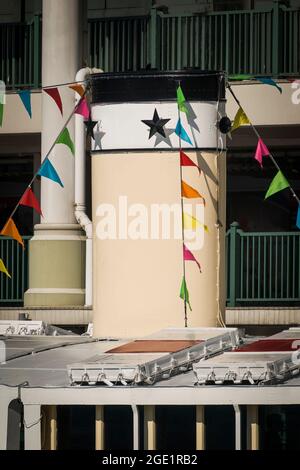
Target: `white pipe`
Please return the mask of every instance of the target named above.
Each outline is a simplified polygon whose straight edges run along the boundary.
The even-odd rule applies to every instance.
[[[234,404],[233,407],[234,407],[235,415],[235,450],[241,450],[241,410],[239,405],[238,404]]]
[[[78,223],[86,233],[86,259],[85,282],[85,306],[92,306],[92,301],[93,295],[92,286],[93,282],[92,263],[93,256],[92,247],[92,243],[93,229],[92,222],[86,214],[86,199],[85,195],[86,165],[85,160],[86,156],[85,135],[85,130],[83,117],[81,115],[75,114],[75,199],[74,203],[75,209],[75,217]],[[87,77],[92,73],[102,72],[102,70],[97,69],[83,68],[77,72],[75,80],[78,82],[85,81]]]
[[[139,416],[138,409],[137,405],[132,404],[131,406],[133,414],[133,450],[139,450]]]

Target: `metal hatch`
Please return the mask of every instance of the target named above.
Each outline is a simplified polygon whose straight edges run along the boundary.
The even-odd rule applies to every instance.
[[[109,385],[152,384],[158,380],[167,379],[172,375],[187,371],[192,368],[193,363],[200,360],[237,347],[240,341],[238,329],[234,328],[211,328],[171,329],[162,330],[141,340],[144,345],[144,351],[136,348],[138,341],[132,341],[114,351],[110,350],[103,354],[91,358],[84,362],[68,365],[69,378],[72,385],[99,385],[104,384]],[[174,349],[174,341],[182,346]],[[160,346],[165,342],[164,349]]]

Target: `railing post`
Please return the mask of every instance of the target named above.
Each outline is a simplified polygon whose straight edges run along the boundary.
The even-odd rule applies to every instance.
[[[158,40],[157,36],[158,30],[157,26],[158,16],[156,8],[152,8],[151,10],[150,23],[150,60],[151,68],[155,69],[156,67],[157,69],[157,56]]]
[[[40,24],[40,15],[34,15],[34,41],[33,60],[34,72],[33,80],[33,84],[35,89],[39,88],[40,84],[41,59],[40,48],[41,46],[40,41],[41,43]]]
[[[230,247],[229,270],[229,302],[228,306],[232,307],[236,307],[237,287],[238,264],[239,256],[239,246],[238,239],[239,235],[238,233],[239,225],[237,222],[233,222],[230,227]]]
[[[280,0],[273,0],[273,5],[272,14],[273,18],[272,25],[273,25],[272,32],[272,75],[276,78],[279,74],[279,69],[280,47],[281,43],[280,32]]]

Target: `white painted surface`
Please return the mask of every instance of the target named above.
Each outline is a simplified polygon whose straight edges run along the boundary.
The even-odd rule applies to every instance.
[[[75,75],[79,68],[79,47],[80,43],[79,24],[79,0],[51,0],[51,2],[43,0],[43,45],[42,78],[43,86],[47,86],[74,81]],[[74,157],[67,146],[59,144],[52,150],[50,159],[64,185],[64,188],[49,179],[41,178],[41,205],[44,216],[41,221],[42,224],[75,224],[74,207]],[[63,104],[64,114],[62,118],[60,111],[51,97],[44,93],[42,99],[42,160],[46,155],[62,130],[67,119],[75,105],[73,91],[66,87],[59,87]],[[74,119],[68,126],[71,137],[74,140]]]
[[[97,150],[152,149],[179,149],[179,137],[175,134],[175,130],[178,120],[178,109],[176,101],[173,102],[158,102],[118,103],[93,105],[92,110],[92,118],[96,121],[100,121],[100,125],[99,129],[101,142],[101,146],[96,146],[94,141],[92,149]],[[193,145],[186,142],[182,141],[182,147],[186,149],[216,149],[219,145],[222,149],[225,144],[224,138],[218,142],[217,129],[216,125],[218,120],[216,102],[190,102],[192,112],[189,113],[189,119],[185,113],[181,113],[181,123],[191,140]],[[164,127],[167,137],[164,138],[158,134],[149,139],[149,127],[141,121],[143,120],[152,120],[155,108],[157,111],[160,119],[171,119]]]

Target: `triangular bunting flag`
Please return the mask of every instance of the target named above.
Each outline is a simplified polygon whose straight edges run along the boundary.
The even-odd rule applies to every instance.
[[[61,113],[62,116],[63,114],[63,107],[61,98],[59,90],[55,87],[56,88],[44,88],[44,92],[46,93],[54,100],[58,107]]]
[[[56,144],[63,144],[69,147],[69,148],[74,156],[75,154],[75,149],[74,144],[70,136],[68,128],[65,128],[57,139]]]
[[[300,203],[298,206],[297,216],[296,223],[297,228],[299,228],[300,230]]]
[[[202,273],[200,264],[192,253],[184,244],[183,247],[183,252],[184,260],[187,261],[195,261],[198,266],[200,271]]]
[[[194,217],[184,212],[183,215],[183,222],[184,228],[185,230],[192,229],[190,230],[195,230],[199,227],[204,227],[205,232],[208,232],[208,227],[205,225],[201,223]]]
[[[30,117],[31,118],[32,118],[31,99],[31,94],[30,90],[20,90],[22,91],[18,91],[18,93],[27,112]]]
[[[16,241],[24,247],[24,243],[22,238],[12,218],[10,218],[2,230],[0,234],[0,235],[9,237],[16,240]]]
[[[247,116],[242,108],[240,107],[236,114],[231,130],[231,132],[232,132],[240,127],[241,125],[250,124],[250,122]]]
[[[80,84],[73,84],[68,87],[78,93],[81,97],[83,97],[85,93],[85,91],[84,87]]]
[[[11,276],[7,270],[6,265],[5,267],[4,263],[2,259],[0,259],[0,272],[4,273],[5,274],[10,278],[11,278]]]
[[[0,127],[2,127],[3,122],[4,108],[4,104],[0,103]]]
[[[180,85],[177,89],[177,101],[180,112],[181,111],[187,114],[188,114],[188,110],[186,104],[185,105],[186,101],[183,91]]]
[[[185,198],[192,198],[190,199],[196,198],[202,198],[205,204],[205,200],[201,194],[196,190],[192,187],[187,184],[186,182],[182,181],[182,196]]]
[[[282,88],[278,85],[277,84],[271,77],[253,77],[257,80],[264,84],[270,85],[276,87],[281,94],[282,94]]]
[[[75,110],[75,114],[78,114],[83,116],[85,120],[88,120],[90,117],[90,112],[87,101],[84,97],[83,99],[81,99],[78,105]]]
[[[278,172],[272,181],[267,192],[265,196],[265,199],[280,191],[289,187],[290,185],[281,171],[278,171]]]
[[[34,194],[31,188],[29,187],[25,192],[21,199],[19,203],[20,205],[30,207],[34,209],[42,216],[43,216],[39,203]]]
[[[182,140],[183,140],[188,143],[192,145],[193,145],[188,135],[183,127],[181,123],[181,121],[179,118],[175,131],[176,135]]]
[[[199,166],[195,163],[182,151],[180,151],[180,162],[181,166],[193,166],[197,168],[199,172],[199,176],[201,174],[201,170]]]
[[[262,168],[263,166],[262,161],[262,157],[270,155],[270,153],[267,147],[264,143],[261,138],[258,141],[257,149],[256,150],[255,157],[254,157],[259,163]]]
[[[59,177],[54,167],[48,158],[46,159],[45,159],[38,173],[38,175],[42,176],[51,180],[57,183],[62,187],[64,187],[64,186]]]
[[[191,312],[192,310],[190,303],[189,296],[189,292],[187,288],[185,277],[183,277],[181,286],[180,291],[180,298],[186,302],[188,305]]]

